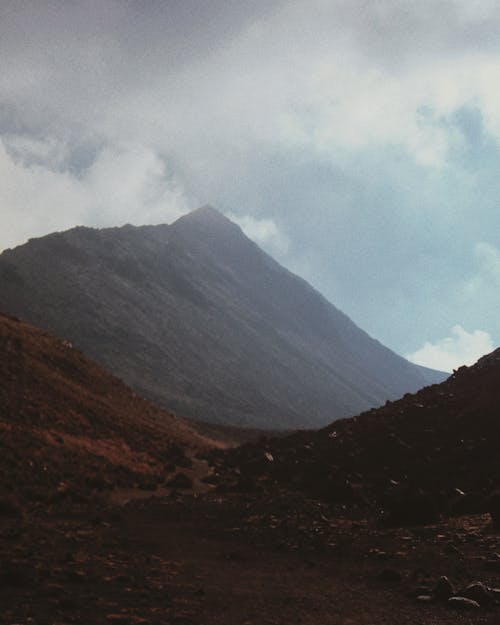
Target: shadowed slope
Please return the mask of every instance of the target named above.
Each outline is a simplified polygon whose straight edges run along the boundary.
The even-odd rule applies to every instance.
[[[174,412],[201,420],[242,426],[281,429],[322,426],[338,417],[351,415],[419,388],[443,375],[413,365],[372,339],[303,280],[287,271],[250,241],[235,224],[208,206],[179,219],[172,225],[115,228],[103,230],[79,228],[37,239],[0,255],[0,285],[4,309],[70,340],[137,390]]]
[[[299,432],[286,438],[270,440],[265,444],[244,446],[221,458],[221,470],[231,484],[271,484],[275,482],[286,488],[302,490],[307,494],[332,501],[360,505],[373,502],[382,510],[401,504],[399,512],[401,518],[408,514],[408,523],[430,518],[430,512],[467,510],[475,512],[485,510],[490,495],[500,487],[500,459],[498,453],[500,434],[499,406],[500,402],[500,348],[479,360],[473,367],[462,367],[443,383],[425,388],[419,392],[353,418],[338,421],[318,432]],[[231,474],[236,466],[239,472]]]

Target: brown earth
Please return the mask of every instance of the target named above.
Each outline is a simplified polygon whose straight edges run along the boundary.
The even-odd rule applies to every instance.
[[[471,488],[468,494],[489,493],[495,485],[493,442],[473,451],[483,438],[496,437],[495,402],[488,389],[498,378],[486,364],[484,388],[479,374],[472,385],[461,371],[445,390],[457,394],[465,417],[474,396],[478,398],[484,420],[464,429],[446,399],[431,417],[413,396],[382,408],[379,430],[375,413],[337,424],[320,433],[300,433],[286,439],[264,441],[228,452],[213,452],[215,443],[194,433],[187,424],[148,404],[65,343],[13,319],[0,316],[0,472],[0,623],[7,625],[131,624],[174,625],[416,625],[499,624],[500,549],[498,536],[486,511],[451,516],[441,507],[441,519],[390,528],[380,513],[387,488],[399,491],[404,476],[424,476],[416,484],[422,495],[438,496],[450,484]],[[479,598],[479,608],[450,603],[436,585],[443,574],[451,580],[454,592]],[[464,440],[477,464],[462,469],[455,461],[452,432]],[[428,438],[429,422],[437,428],[425,455],[418,451]],[[393,434],[406,445],[406,455],[392,451]],[[438,386],[422,392],[429,401],[442,397]],[[440,467],[443,461],[448,477],[435,472],[437,487],[431,488],[430,475]],[[418,412],[419,422],[402,414]],[[477,579],[485,586],[466,587]],[[211,470],[204,457],[216,464]],[[435,414],[444,415],[436,425]]]
[[[210,494],[198,499],[190,496],[133,501],[121,507],[97,502],[14,518],[0,517],[0,623],[28,625],[138,623],[161,625],[324,625],[437,625],[499,624],[498,591],[489,591],[480,607],[470,611],[454,608],[443,598],[417,599],[421,595],[431,595],[441,575],[448,576],[458,592],[477,579],[492,588],[499,584],[498,535],[491,533],[489,516],[469,516],[422,528],[382,529],[367,519],[352,520],[323,504],[285,494],[280,497]]]
[[[198,434],[184,422],[140,398],[116,378],[106,372],[69,344],[14,318],[0,314],[0,495],[18,501],[21,506],[42,506],[67,498],[78,501],[97,491],[134,487],[153,490],[173,477],[177,470],[206,474],[206,464],[198,458],[200,452],[216,445],[214,441]]]

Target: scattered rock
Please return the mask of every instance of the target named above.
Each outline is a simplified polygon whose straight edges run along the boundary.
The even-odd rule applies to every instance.
[[[491,599],[495,601],[499,601],[500,599],[500,588],[494,588],[488,588]]]
[[[433,601],[433,597],[430,595],[418,595],[416,598],[417,601],[423,603],[429,603]]]
[[[370,549],[368,556],[376,558],[382,560],[387,560],[391,558],[392,556],[393,555],[383,550],[381,550],[377,548],[372,548],[374,549]]]
[[[477,601],[461,596],[453,596],[448,599],[447,604],[452,608],[462,610],[475,610],[480,609],[480,605]]]
[[[455,590],[452,584],[447,576],[441,576],[437,582],[433,590],[433,594],[436,599],[440,601],[444,601],[448,599],[455,594]]]
[[[479,581],[475,581],[467,586],[461,594],[463,596],[476,601],[481,604],[486,603],[491,601],[492,597],[489,588],[483,583]]]

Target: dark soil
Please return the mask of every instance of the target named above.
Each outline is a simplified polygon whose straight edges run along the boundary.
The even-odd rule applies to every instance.
[[[490,512],[500,520],[500,497],[495,494],[500,488],[500,456],[498,452],[500,437],[500,350],[496,350],[472,367],[462,367],[443,383],[424,388],[415,395],[406,395],[401,399],[353,418],[336,421],[323,430],[298,432],[282,439],[261,439],[258,443],[248,444],[222,454],[215,452],[212,457],[219,476],[219,487],[228,490],[264,490],[276,487],[292,489],[327,502],[346,505],[380,517],[384,522],[395,525],[428,523],[453,514]]]

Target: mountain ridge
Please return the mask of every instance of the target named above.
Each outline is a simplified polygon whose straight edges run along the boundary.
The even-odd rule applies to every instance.
[[[429,383],[419,369],[372,339],[305,281],[282,267],[246,236],[239,227],[212,207],[203,207],[168,225],[96,229],[79,227],[37,239],[0,254],[0,285],[3,295],[2,308],[71,341],[146,396],[173,411],[199,420],[245,426],[274,428],[317,427],[338,418],[354,414]]]

